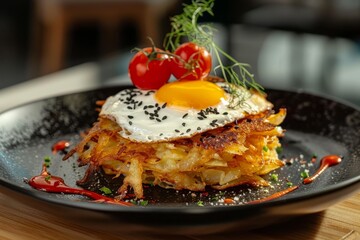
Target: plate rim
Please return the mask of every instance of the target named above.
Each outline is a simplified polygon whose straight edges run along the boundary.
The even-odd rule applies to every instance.
[[[0,193],[3,186],[13,191],[33,197],[39,200],[68,207],[77,208],[94,211],[109,212],[114,213],[131,212],[154,213],[154,209],[158,212],[185,213],[213,213],[226,210],[234,211],[235,210],[239,211],[243,209],[245,210],[257,208],[261,207],[266,208],[278,206],[285,204],[293,203],[317,197],[360,183],[360,173],[359,175],[351,178],[312,192],[310,193],[294,197],[284,199],[282,198],[255,204],[222,205],[216,206],[169,206],[163,205],[161,206],[151,205],[143,207],[130,207],[106,204],[100,204],[89,201],[73,201],[69,200],[65,201],[61,201],[61,199],[51,198],[45,197],[49,194],[55,194],[53,193],[48,193],[33,189],[24,188],[17,184],[13,184],[0,176]],[[103,91],[109,91],[113,89],[119,90],[132,87],[134,86],[127,84],[125,85],[101,86],[90,89],[47,97],[31,101],[0,111],[0,116],[6,113],[28,105],[34,104],[49,100],[56,98],[60,98],[72,95],[81,94],[88,94],[92,92]],[[360,112],[360,106],[340,98],[321,93],[314,93],[310,91],[302,89],[292,89],[266,88],[266,92],[271,91],[275,91],[287,93],[302,94],[310,95],[316,97],[335,102]]]

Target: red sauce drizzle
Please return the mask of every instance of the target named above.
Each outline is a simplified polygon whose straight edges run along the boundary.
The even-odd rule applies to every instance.
[[[63,151],[70,146],[70,142],[68,141],[62,140],[56,143],[52,146],[52,153],[55,154],[59,151]]]
[[[330,155],[323,157],[321,160],[321,164],[319,168],[316,173],[312,176],[308,177],[303,180],[303,184],[307,184],[311,183],[321,174],[329,167],[339,164],[342,160],[342,157],[341,157],[337,155]]]
[[[267,197],[260,199],[248,202],[248,204],[254,204],[261,203],[267,201],[273,200],[281,197],[299,188],[299,186],[293,186],[286,189],[275,193]]]
[[[42,171],[40,175],[32,177],[29,181],[28,184],[34,188],[42,191],[56,193],[61,193],[74,194],[83,195],[95,200],[95,202],[116,204],[124,206],[132,206],[133,204],[108,197],[102,195],[91,191],[77,188],[74,188],[67,186],[62,178],[57,176],[53,176],[49,174],[45,165],[43,165]]]
[[[334,166],[342,162],[342,157],[341,157],[337,155],[330,155],[323,157],[321,160],[321,164],[319,168],[316,173],[312,176],[308,177],[303,180],[303,184],[307,184],[311,183],[322,173],[329,167]],[[279,192],[277,192],[267,197],[260,199],[248,202],[248,204],[252,204],[261,203],[267,201],[273,200],[277,198],[281,197],[299,188],[299,186],[294,186]]]

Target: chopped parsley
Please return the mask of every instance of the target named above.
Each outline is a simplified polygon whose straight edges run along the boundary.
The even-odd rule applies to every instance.
[[[278,174],[271,174],[270,177],[272,181],[277,182],[278,182],[279,178],[278,180]]]
[[[148,200],[141,200],[143,199],[139,200],[133,199],[129,201],[131,202],[131,203],[135,205],[142,206],[147,206],[149,202]]]
[[[204,206],[204,202],[200,200],[197,202],[197,204],[198,206],[203,207]]]
[[[277,154],[281,154],[283,150],[282,147],[281,148],[280,146],[276,148],[276,150]]]
[[[263,150],[264,152],[268,152],[269,149],[268,146],[263,146]]]
[[[140,206],[147,206],[148,204],[148,200],[142,200],[139,202]]]
[[[50,167],[51,163],[51,158],[49,156],[45,156],[47,157],[44,157],[44,163],[46,167]]]
[[[108,188],[104,186],[105,187],[101,187],[99,190],[105,194],[107,195],[112,194],[112,193],[111,189]]]
[[[306,171],[301,172],[300,176],[305,179],[305,178],[309,177],[309,170],[304,170]]]

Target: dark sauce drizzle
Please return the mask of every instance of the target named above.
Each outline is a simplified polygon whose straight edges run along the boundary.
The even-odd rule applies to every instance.
[[[275,193],[267,197],[252,201],[248,202],[248,204],[255,204],[264,202],[276,199],[281,197],[299,188],[299,186],[293,186],[286,189]]]
[[[96,202],[103,203],[108,203],[115,204],[123,206],[132,206],[133,204],[108,197],[102,195],[91,191],[78,188],[74,188],[67,186],[62,178],[57,176],[53,176],[48,173],[45,163],[42,168],[41,174],[33,177],[28,181],[29,185],[38,190],[53,193],[61,193],[72,194],[83,195],[95,200]]]
[[[342,157],[337,155],[329,155],[327,156],[326,156],[321,159],[321,164],[319,168],[315,174],[309,177],[308,177],[303,180],[303,184],[307,184],[311,183],[322,173],[329,167],[334,166],[342,162]]]

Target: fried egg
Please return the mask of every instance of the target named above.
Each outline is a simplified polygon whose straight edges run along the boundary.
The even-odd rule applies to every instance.
[[[199,133],[220,127],[250,115],[256,114],[272,108],[272,104],[265,99],[265,97],[257,93],[253,93],[242,87],[235,87],[236,94],[230,94],[230,84],[222,82],[216,83],[198,80],[200,81],[178,81],[166,84],[157,91],[134,89],[124,89],[115,95],[108,98],[102,108],[100,116],[114,120],[122,129],[119,133],[121,136],[135,142],[153,142],[168,141],[183,138],[187,138]]]

